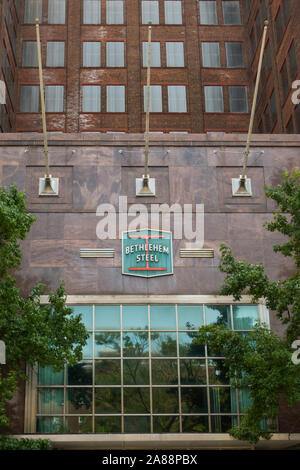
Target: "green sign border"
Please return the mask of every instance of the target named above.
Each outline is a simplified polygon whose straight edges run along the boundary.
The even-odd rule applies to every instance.
[[[130,230],[122,232],[122,274],[132,276],[143,277],[148,279],[150,278],[171,275],[173,275],[173,251],[172,236],[172,232],[168,231],[152,229],[146,228],[136,230]],[[125,234],[133,233],[131,234],[137,233],[144,232],[146,231],[155,234],[168,234],[169,250],[170,269],[166,272],[163,273],[158,270],[151,269],[147,274],[141,274],[137,272],[132,273],[128,272],[128,268],[125,268],[125,249],[127,245],[125,247],[125,242],[129,238],[125,238]],[[150,274],[152,270],[155,274]],[[168,269],[168,267],[165,268]]]

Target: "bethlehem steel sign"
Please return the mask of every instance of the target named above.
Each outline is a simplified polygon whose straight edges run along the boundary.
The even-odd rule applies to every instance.
[[[153,277],[173,274],[172,245],[172,236],[171,232],[146,229],[123,232],[122,237],[122,274],[145,277]]]

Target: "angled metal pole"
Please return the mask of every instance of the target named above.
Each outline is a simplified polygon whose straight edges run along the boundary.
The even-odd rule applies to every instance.
[[[264,24],[264,28],[261,47],[257,73],[254,93],[251,112],[250,120],[247,139],[246,147],[244,156],[244,160],[242,174],[240,177],[240,186],[238,190],[234,195],[249,195],[249,194],[246,188],[246,172],[247,168],[250,149],[251,137],[252,137],[255,114],[258,92],[261,75],[262,65],[263,58],[266,40],[267,31],[269,22],[265,20]]]
[[[41,110],[42,114],[43,136],[46,173],[45,178],[45,186],[43,191],[41,195],[57,195],[53,189],[51,183],[51,176],[49,173],[49,158],[47,140],[46,118],[45,109],[44,88],[43,81],[42,66],[41,51],[40,40],[39,23],[39,19],[35,19],[36,27],[37,49],[39,73],[40,89]]]
[[[155,195],[149,186],[150,180],[148,172],[149,150],[149,133],[150,111],[150,88],[151,66],[151,36],[152,24],[150,21],[148,24],[148,38],[147,61],[147,74],[146,97],[146,109],[145,132],[145,159],[143,180],[142,184],[142,188],[138,195],[141,196],[153,196]]]

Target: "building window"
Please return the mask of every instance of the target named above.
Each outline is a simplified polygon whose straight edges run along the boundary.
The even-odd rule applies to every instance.
[[[184,43],[182,42],[166,42],[166,63],[167,67],[184,67]]]
[[[101,112],[101,86],[95,85],[84,85],[81,87],[82,91],[82,112]]]
[[[218,24],[217,10],[216,1],[199,1],[200,15],[200,24],[207,25],[214,25]]]
[[[168,1],[164,0],[165,18],[165,24],[182,24],[182,8],[181,1],[174,0]]]
[[[205,108],[206,112],[224,112],[223,91],[223,87],[221,86],[206,86],[204,87],[205,97]]]
[[[40,89],[38,85],[24,85],[22,86],[21,87],[21,92],[20,111],[23,112],[39,112],[39,103]]]
[[[151,85],[150,87],[149,108],[150,112],[162,112],[162,89],[161,85]],[[146,112],[147,106],[147,101],[146,103],[147,97],[147,88],[148,87],[144,86],[144,112]]]
[[[65,0],[48,0],[48,23],[51,24],[65,24],[66,4]]]
[[[211,305],[207,304],[183,305],[125,305],[95,305],[73,306],[75,313],[80,313],[90,336],[87,346],[83,349],[83,360],[71,367],[66,365],[64,371],[55,373],[50,367],[38,367],[36,433],[61,433],[63,428],[67,433],[162,433],[227,432],[234,424],[239,424],[241,416],[251,403],[247,389],[238,391],[230,385],[223,356],[210,356],[209,351],[196,343],[197,329],[205,324],[219,324],[244,334],[252,330],[259,317],[257,305]]]
[[[46,112],[63,112],[64,108],[64,86],[58,85],[49,85],[45,87],[45,108]]]
[[[107,67],[124,67],[124,42],[107,42],[106,45],[106,63]]]
[[[225,0],[222,2],[223,12],[223,18],[224,24],[231,25],[240,25],[241,23],[240,10],[240,2],[238,1],[231,1]]]
[[[152,24],[159,24],[159,2],[156,0],[142,0],[142,23],[147,25],[150,21]]]
[[[151,42],[150,57],[150,63],[151,67],[161,67],[161,61],[160,46],[160,42]],[[148,63],[148,44],[147,42],[143,42],[142,46],[143,50],[143,67],[147,67]]]
[[[227,42],[225,43],[226,53],[227,67],[235,68],[236,67],[244,67],[244,65],[243,44],[239,42]]]
[[[202,42],[202,66],[205,67],[220,67],[220,52],[219,43],[215,42]]]
[[[107,112],[125,112],[125,86],[121,85],[108,85],[110,86],[106,86],[106,96],[107,102],[106,104]]]
[[[22,59],[22,67],[38,67],[37,41],[25,41],[23,42]]]
[[[57,42],[53,42],[51,41],[47,42],[47,51],[46,66],[49,67],[64,67],[65,47],[65,43],[61,41]]]
[[[229,96],[230,112],[235,113],[248,113],[247,87],[243,86],[229,86]]]
[[[172,85],[168,86],[168,111],[171,112],[187,112],[186,91],[186,86],[182,85]]]
[[[25,0],[24,9],[24,23],[26,24],[30,24],[35,23],[35,19],[39,18],[39,23],[42,23],[42,7],[43,5],[42,0]]]
[[[99,42],[83,42],[82,57],[83,63],[83,67],[100,67],[101,65],[101,43]]]
[[[124,4],[123,0],[107,0],[106,3],[106,23],[109,24],[123,24],[124,22],[124,15],[123,8]]]
[[[83,5],[83,24],[101,24],[101,0],[84,0]]]

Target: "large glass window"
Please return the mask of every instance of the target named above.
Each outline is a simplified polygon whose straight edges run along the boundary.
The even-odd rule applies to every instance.
[[[101,87],[97,85],[83,85],[82,88],[82,112],[100,112],[101,110]]]
[[[223,91],[223,90],[222,86],[206,86],[204,87],[205,97],[205,108],[206,112],[224,112]]]
[[[45,87],[45,108],[46,112],[63,112],[64,108],[64,86],[62,85],[49,85]]]
[[[171,112],[186,112],[187,110],[186,93],[186,86],[182,85],[171,85],[173,86],[168,86],[168,111]]]
[[[82,49],[82,53],[83,67],[100,67],[101,65],[101,43],[99,42],[83,42]]]
[[[165,15],[165,24],[182,24],[182,9],[181,0],[180,1],[176,0],[166,0],[164,1]]]
[[[160,43],[161,42],[151,42],[150,55],[150,63],[151,67],[161,67]],[[147,67],[148,63],[148,43],[144,41],[142,45],[143,49],[143,67]]]
[[[106,45],[106,63],[107,67],[124,67],[124,42],[107,42]]]
[[[248,111],[248,110],[247,87],[243,86],[230,86],[229,89],[229,94],[230,112],[245,113],[249,112]]]
[[[240,7],[240,2],[235,0],[234,1],[230,0],[223,0],[222,4],[223,8],[223,18],[224,24],[234,25],[238,25],[241,24]]]
[[[142,23],[147,25],[150,21],[152,24],[159,24],[159,2],[156,0],[142,0]]]
[[[106,23],[109,24],[123,24],[124,22],[124,15],[123,8],[124,4],[123,0],[107,0],[106,3]]]
[[[48,0],[48,23],[51,24],[65,24],[66,6],[66,1],[64,0]]]
[[[226,53],[227,67],[244,67],[244,62],[243,47],[242,43],[238,42],[226,42],[225,45],[226,49]]]
[[[162,112],[162,89],[161,85],[151,85],[150,88],[150,95],[149,99],[150,103],[149,104],[150,112]],[[147,88],[148,87],[144,86],[144,110],[146,113],[147,105],[146,107],[147,92]]]
[[[166,61],[167,67],[184,67],[184,43],[182,42],[166,42]]]
[[[100,24],[101,22],[101,0],[84,0],[83,3],[83,24]]]
[[[205,25],[213,25],[218,24],[217,9],[216,1],[210,1],[199,1],[200,17],[200,24]]]
[[[117,433],[184,432],[227,432],[233,424],[237,424],[249,405],[249,394],[247,390],[238,391],[230,386],[223,356],[212,356],[206,347],[199,347],[196,341],[198,328],[205,324],[222,324],[231,329],[243,332],[252,330],[258,317],[258,308],[254,305],[146,305],[96,305],[74,306],[75,314],[82,313],[83,320],[90,333],[90,343],[84,350],[82,361],[71,367],[66,366],[65,371],[54,373],[50,367],[39,367],[38,374],[36,431],[44,433],[73,432]]]
[[[107,102],[106,109],[107,107],[107,112],[125,112],[125,86],[121,85],[110,85],[106,87],[106,94]]]
[[[36,41],[24,41],[23,43],[22,56],[22,67],[36,67],[38,66],[38,62],[37,45]]]
[[[47,51],[46,66],[49,67],[64,67],[65,49],[65,43],[61,41],[57,42],[53,41],[49,41],[48,43],[47,41]]]
[[[21,90],[20,111],[23,112],[38,112],[39,110],[39,102],[40,90],[38,85],[23,85],[22,87],[21,85]]]
[[[202,45],[202,63],[203,67],[220,67],[220,50],[219,43],[215,42],[203,42]]]
[[[43,3],[42,0],[25,0],[24,7],[24,23],[27,24],[35,23],[35,19],[39,18],[39,23],[42,23],[42,7]]]

